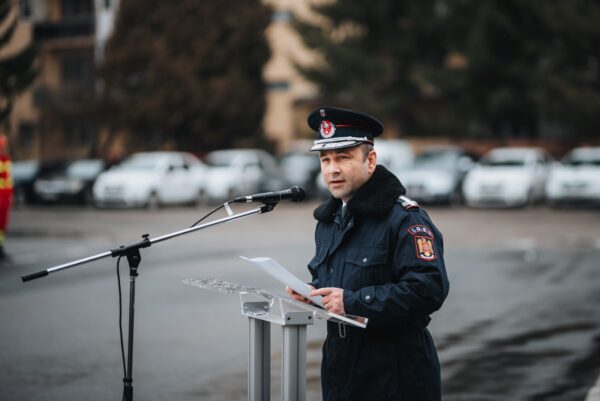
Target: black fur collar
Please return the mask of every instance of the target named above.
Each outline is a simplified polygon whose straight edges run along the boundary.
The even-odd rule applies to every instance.
[[[355,215],[365,215],[376,218],[382,218],[386,216],[393,206],[398,196],[406,194],[406,190],[396,176],[389,172],[385,167],[378,165],[372,177],[360,188],[356,192],[348,203],[349,210]],[[328,200],[315,209],[313,216],[319,221],[327,223],[333,222],[335,214],[342,201],[331,196]]]

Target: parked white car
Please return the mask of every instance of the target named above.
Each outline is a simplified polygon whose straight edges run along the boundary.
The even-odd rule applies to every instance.
[[[205,167],[194,155],[183,152],[143,152],[134,154],[118,165],[99,175],[94,185],[93,190],[95,204],[100,207],[107,206],[118,206],[155,208],[161,205],[174,204],[197,204],[203,197],[203,183],[205,172]]]
[[[505,206],[509,207],[530,205],[543,198],[545,183],[551,158],[543,149],[531,147],[521,147],[519,148],[496,148],[487,153],[471,171],[466,176],[463,185],[463,194],[466,204],[470,206]]]
[[[205,179],[205,194],[208,200],[215,201],[225,201],[230,200],[238,196],[249,195],[259,192],[285,189],[287,183],[278,167],[274,157],[264,150],[256,149],[229,149],[210,152],[205,158],[208,167]]]
[[[560,164],[555,164],[551,170],[545,189],[547,202],[552,206],[574,202],[581,202],[600,203],[600,147],[582,147],[574,149],[563,158]]]
[[[419,202],[428,203],[442,203],[447,204],[460,203],[462,196],[461,192],[463,180],[466,174],[474,165],[475,157],[459,147],[451,146],[444,146],[440,147],[430,147],[418,154],[412,167],[406,170],[401,180],[407,191],[407,196]]]
[[[391,172],[397,176],[402,181],[407,170],[413,165],[415,158],[415,154],[411,146],[407,141],[398,139],[376,139],[374,148],[377,154],[377,163],[386,167]]]

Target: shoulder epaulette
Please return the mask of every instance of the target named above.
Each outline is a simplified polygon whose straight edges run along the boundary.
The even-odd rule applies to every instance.
[[[409,211],[412,210],[416,210],[420,208],[419,204],[415,201],[405,196],[402,195],[397,198],[397,202],[401,204],[401,206],[405,208],[405,210]]]

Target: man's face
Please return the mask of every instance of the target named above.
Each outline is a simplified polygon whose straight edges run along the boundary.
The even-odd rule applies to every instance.
[[[354,147],[335,150],[320,151],[320,156],[321,172],[323,180],[333,197],[341,199],[346,203],[362,185],[366,183],[375,170],[376,164],[376,155],[375,151],[371,151],[365,159],[362,146],[364,145],[354,146]]]

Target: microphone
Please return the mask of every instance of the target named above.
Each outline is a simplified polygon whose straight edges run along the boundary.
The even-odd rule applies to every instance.
[[[279,191],[262,193],[234,198],[231,202],[245,203],[248,202],[261,202],[270,203],[277,202],[281,200],[290,200],[293,202],[299,202],[304,200],[305,196],[305,191],[301,187],[295,186],[294,187],[287,189]]]

